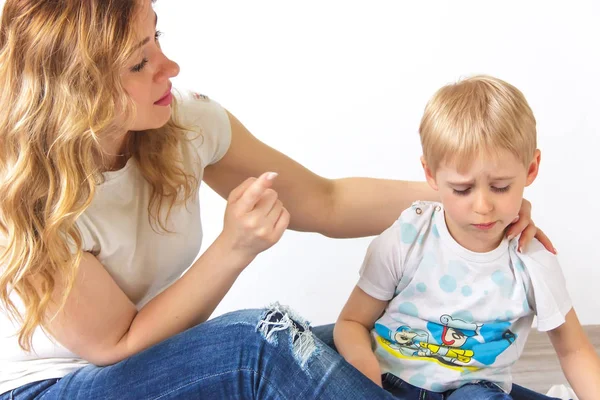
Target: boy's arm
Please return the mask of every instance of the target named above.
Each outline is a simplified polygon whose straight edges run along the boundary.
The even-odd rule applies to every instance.
[[[339,317],[334,329],[334,342],[339,352],[347,361],[375,383],[382,387],[381,374],[381,370],[371,346],[370,332],[375,322],[382,314],[389,302],[376,299],[370,296],[357,286],[356,286],[350,296]]]
[[[595,400],[600,399],[600,358],[591,344],[580,323],[574,310],[572,308],[565,317],[565,323],[558,327],[548,332],[549,337],[558,355],[562,369],[579,400]]]

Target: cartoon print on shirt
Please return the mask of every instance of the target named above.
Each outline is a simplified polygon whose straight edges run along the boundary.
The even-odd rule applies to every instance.
[[[396,331],[392,331],[382,324],[375,324],[375,330],[381,337],[385,337],[389,342],[390,347],[394,348],[406,356],[422,356],[426,355],[425,351],[421,348],[420,343],[424,342],[428,343],[428,333],[422,330],[413,330],[409,327],[404,325],[398,327]]]
[[[496,322],[485,324],[475,324],[444,314],[440,319],[440,323],[427,322],[428,332],[402,325],[395,332],[380,324],[375,324],[375,330],[379,336],[379,341],[389,353],[401,358],[428,359],[436,362],[440,365],[454,369],[463,369],[474,370],[479,369],[476,364],[490,365],[494,363],[497,357],[507,349],[515,341],[517,336],[509,330],[510,322]]]
[[[458,319],[454,319],[448,315],[443,315],[440,319],[441,325],[429,322],[427,326],[437,343],[421,343],[420,346],[427,350],[427,355],[434,358],[439,359],[439,362],[460,365],[458,362],[465,364],[469,364],[474,354],[473,350],[469,350],[469,346],[465,346],[470,338],[477,336],[482,325],[471,323]]]

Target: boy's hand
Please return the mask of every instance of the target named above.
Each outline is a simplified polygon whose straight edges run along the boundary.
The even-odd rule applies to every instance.
[[[369,352],[371,353],[362,358],[354,359],[347,359],[348,362],[361,372],[368,378],[376,384],[381,387],[383,387],[382,380],[382,373],[380,365],[373,352]]]
[[[377,385],[382,386],[381,373],[381,368],[371,346],[370,330],[373,326],[375,322],[382,314],[389,302],[376,299],[370,296],[356,285],[342,311],[334,328],[334,341],[338,351],[348,362],[360,371]]]
[[[600,358],[596,350],[590,342],[577,317],[575,312],[572,308],[565,317],[565,323],[547,333],[559,358],[562,369],[569,383],[580,400],[593,400],[600,399]]]
[[[524,199],[518,216],[506,232],[506,236],[510,239],[514,238],[520,234],[518,250],[521,252],[531,241],[534,237],[540,241],[548,251],[557,254],[557,252],[549,238],[544,233],[541,229],[537,228],[531,218],[531,204],[528,200]]]

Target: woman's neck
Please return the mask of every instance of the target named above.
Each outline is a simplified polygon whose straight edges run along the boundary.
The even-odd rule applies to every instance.
[[[114,136],[106,137],[103,141],[101,138],[100,143],[103,153],[99,160],[97,162],[102,171],[114,171],[123,168],[126,164],[131,155],[127,148],[127,140],[129,136],[129,132],[118,136]]]

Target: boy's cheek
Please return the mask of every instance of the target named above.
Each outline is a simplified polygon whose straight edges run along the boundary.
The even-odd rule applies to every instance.
[[[511,207],[511,208],[503,210],[502,214],[497,216],[502,220],[502,224],[506,227],[510,225],[514,219],[515,217],[519,215],[520,207]]]

